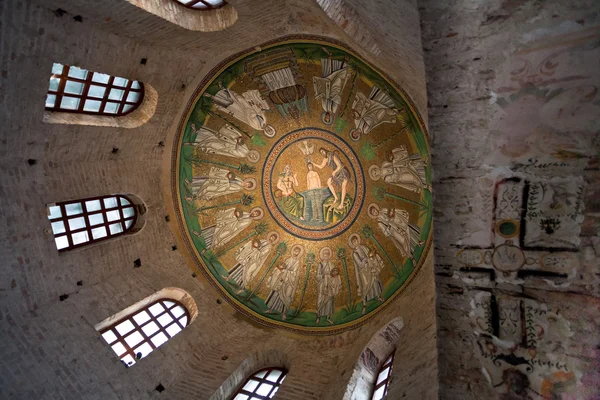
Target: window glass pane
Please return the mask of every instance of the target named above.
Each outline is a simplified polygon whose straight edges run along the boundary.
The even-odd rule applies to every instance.
[[[56,236],[56,234],[64,233],[66,230],[63,221],[58,221],[56,222],[51,223],[53,232]]]
[[[124,206],[131,204],[127,199],[123,197],[119,197],[120,203],[123,207]]]
[[[97,211],[101,209],[101,204],[99,200],[91,200],[93,201],[88,201],[84,204],[86,205],[86,209],[88,212]]]
[[[49,215],[49,219],[51,219],[58,218],[62,216],[61,211],[59,206],[52,206],[48,207],[50,213]]]
[[[132,85],[132,89],[140,89],[141,87],[138,81],[133,81]]]
[[[383,381],[384,380],[388,377],[390,369],[390,367],[388,367],[380,373],[376,382],[376,385]]]
[[[99,112],[101,107],[101,103],[100,101],[92,100],[89,99],[85,101],[83,110],[85,111],[92,112]]]
[[[87,75],[88,71],[80,68],[71,66],[69,69],[68,77],[69,76],[70,77],[82,79],[85,79]]]
[[[247,395],[243,394],[239,394],[233,399],[236,400],[247,400],[250,398]]]
[[[245,390],[249,392],[254,392],[254,391],[258,386],[260,382],[251,379],[245,384],[244,389]]]
[[[84,86],[84,84],[82,83],[68,80],[66,83],[65,88],[65,93],[78,94],[78,95],[82,94]]]
[[[126,365],[130,366],[135,364],[135,360],[134,359],[130,354],[126,354],[122,359],[121,357],[122,363],[123,361]]]
[[[89,222],[90,220],[90,225],[92,226],[100,224],[104,222],[103,214],[102,213],[98,213],[96,214],[92,214],[88,216]]]
[[[70,230],[72,231],[83,228],[86,226],[84,217],[75,217],[77,218],[72,218],[68,220]]]
[[[148,336],[150,336],[159,330],[159,326],[153,321],[147,324],[142,327],[142,331]]]
[[[158,334],[151,338],[152,343],[157,347],[158,347],[164,343],[168,340],[167,336],[162,332],[159,332]]]
[[[180,317],[179,321],[184,327],[187,326],[188,319],[187,316],[185,316],[181,318]]]
[[[170,310],[173,315],[177,318],[178,318],[185,313],[183,308],[180,306],[178,306]]]
[[[108,102],[107,102],[105,106],[104,112],[114,114],[116,114],[118,109],[118,103]]]
[[[45,105],[45,107],[51,108],[55,106],[56,96],[48,93]]]
[[[122,355],[126,350],[123,344],[119,342],[117,342],[117,343],[111,346],[111,347],[116,354],[120,356],[121,355]]]
[[[123,113],[124,113],[132,109],[133,107],[133,105],[127,104],[126,103],[123,107]]]
[[[105,198],[103,199],[105,207],[106,208],[113,208],[117,207],[117,201],[116,197],[108,197],[110,198]]]
[[[120,214],[118,210],[114,210],[106,213],[107,221],[112,222],[120,219]]]
[[[123,336],[134,329],[134,326],[130,320],[125,320],[115,327],[115,328],[120,335]]]
[[[261,372],[254,375],[259,378],[264,379],[268,371],[263,371]]]
[[[155,304],[149,308],[149,310],[153,316],[157,316],[159,314],[164,312],[165,311],[163,307],[160,303],[157,303]]]
[[[54,63],[52,69],[52,73],[55,74],[59,75],[62,74],[64,68],[62,64],[58,63]]]
[[[207,3],[213,6],[218,6],[222,4],[223,4],[223,0],[203,0]]]
[[[115,77],[113,83],[116,86],[120,86],[125,87],[127,84],[128,83],[128,79],[126,79],[119,77]]]
[[[273,391],[270,396],[270,398],[274,398],[275,395],[279,388],[280,387],[275,387]]]
[[[55,238],[55,242],[58,250],[65,248],[67,248],[69,245],[68,241],[67,236],[61,236]]]
[[[256,393],[262,396],[265,396],[269,394],[273,386],[269,384],[263,383],[262,383],[258,389]]]
[[[113,88],[110,92],[108,98],[112,100],[115,100],[119,101],[122,99],[124,92],[124,91],[119,89]]]
[[[68,216],[75,215],[83,213],[82,203],[68,203],[70,204],[65,204],[66,215]]]
[[[101,86],[93,85],[91,85],[88,91],[88,96],[93,97],[99,98],[103,98],[106,88]]]
[[[209,7],[202,3],[198,3],[192,6],[193,8],[202,9],[206,9]]]
[[[92,235],[93,239],[100,239],[105,237],[108,235],[105,227],[104,226],[100,226],[100,227],[92,229]]]
[[[107,343],[109,344],[114,342],[117,338],[117,337],[110,329],[102,334],[102,336]]]
[[[64,96],[62,98],[60,107],[64,109],[71,110],[75,110],[78,108],[79,104],[79,100],[80,99],[72,97]]]
[[[373,395],[373,400],[380,400],[382,399],[385,392],[386,386],[387,385],[385,385],[377,389]]]
[[[145,311],[141,311],[140,313],[136,314],[133,318],[138,325],[142,325],[149,320],[150,320],[150,318],[149,314]]]
[[[141,358],[143,358],[145,357],[152,352],[153,349],[152,348],[147,342],[144,342],[143,344],[135,349],[134,350],[136,357],[141,351],[142,355]]]
[[[135,215],[134,210],[132,207],[128,207],[123,209],[123,214],[125,218],[133,217]]]
[[[170,336],[172,337],[174,336],[182,330],[179,326],[178,324],[173,324],[171,325],[165,329]]]
[[[129,335],[125,338],[125,342],[131,347],[133,347],[139,343],[143,340],[143,337],[137,330]]]
[[[158,322],[164,327],[174,320],[173,319],[168,313],[166,313],[157,318]]]
[[[133,219],[129,219],[131,220],[127,220],[125,221],[125,225],[126,229],[129,229],[131,226],[133,222]]]
[[[127,97],[127,101],[130,102],[137,102],[140,97],[140,93],[138,92],[129,92],[129,93]]]
[[[59,78],[51,77],[49,83],[49,90],[53,91],[57,91],[59,86],[60,80]]]
[[[124,232],[123,231],[123,229],[121,223],[116,223],[109,226],[110,232],[113,235]]]
[[[104,83],[105,84],[109,82],[110,76],[106,74],[95,72],[94,73],[92,77],[92,81],[100,83]]]
[[[164,307],[168,309],[171,309],[175,304],[175,303],[171,301],[165,301],[167,300],[163,301],[162,302]]]
[[[277,370],[273,370],[266,379],[272,382],[277,382],[277,380],[280,376],[282,373],[281,371]]]
[[[84,243],[90,240],[89,237],[88,233],[87,231],[83,231],[73,234],[72,235],[72,240],[74,245]]]

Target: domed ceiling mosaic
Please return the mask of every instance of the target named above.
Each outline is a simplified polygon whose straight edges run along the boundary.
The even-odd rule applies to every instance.
[[[172,188],[184,239],[204,276],[236,309],[259,323],[305,333],[328,334],[359,326],[383,308],[407,285],[424,260],[431,243],[432,200],[429,143],[423,124],[406,95],[387,77],[342,44],[321,38],[297,36],[271,42],[228,58],[210,72],[197,89],[178,128],[173,157]]]

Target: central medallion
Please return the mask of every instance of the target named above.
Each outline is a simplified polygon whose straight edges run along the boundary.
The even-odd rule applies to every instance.
[[[360,210],[364,199],[365,189],[364,175],[357,156],[349,145],[334,133],[318,128],[304,128],[289,133],[280,139],[273,147],[266,159],[263,172],[263,195],[267,208],[276,222],[289,233],[307,240],[321,240],[334,237],[342,233],[352,225]]]

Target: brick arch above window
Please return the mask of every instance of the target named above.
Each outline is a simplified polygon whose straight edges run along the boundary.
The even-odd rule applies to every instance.
[[[138,81],[88,70],[75,66],[53,63],[50,77],[43,121],[49,123],[86,125],[109,126],[131,128],[139,126],[146,122],[155,112],[158,95],[155,90],[149,85]]]
[[[202,2],[194,0],[126,0],[131,4],[183,28],[194,31],[208,32],[221,31],[233,25],[238,20],[238,14],[236,9],[232,5],[220,0],[203,0]],[[204,9],[199,7],[201,3],[208,6]]]
[[[113,195],[93,197],[59,202],[47,205],[48,217],[56,246],[59,251],[66,251],[127,234],[137,233],[145,224],[146,207],[140,199],[132,195],[117,194]]]
[[[189,293],[181,289],[172,287],[162,289],[129,307],[97,324],[95,328],[127,368],[131,366],[141,359],[147,356],[191,324],[197,316],[198,310],[195,302]]]

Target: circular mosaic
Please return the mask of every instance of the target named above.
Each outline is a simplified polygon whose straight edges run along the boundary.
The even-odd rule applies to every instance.
[[[173,153],[172,190],[184,241],[203,274],[234,308],[262,324],[305,333],[330,334],[359,326],[389,304],[418,271],[431,244],[432,197],[428,139],[421,120],[407,96],[392,81],[340,43],[316,37],[293,36],[268,43],[225,59],[200,83],[179,126]]]

